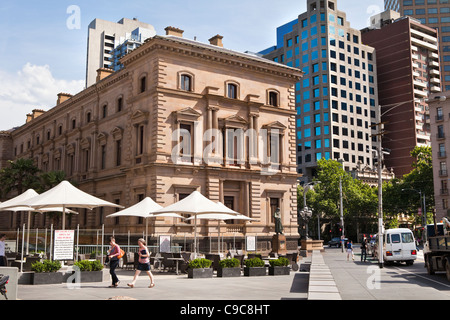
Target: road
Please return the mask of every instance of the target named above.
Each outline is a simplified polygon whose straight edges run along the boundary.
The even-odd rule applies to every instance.
[[[377,261],[370,258],[368,262],[360,262],[360,249],[356,245],[355,250],[355,261],[347,261],[347,255],[337,248],[326,248],[324,258],[332,273],[343,300],[450,300],[450,282],[447,281],[445,273],[437,273],[433,276],[429,276],[424,266],[423,253],[419,251],[418,258],[412,267],[404,264],[396,264],[379,269]]]

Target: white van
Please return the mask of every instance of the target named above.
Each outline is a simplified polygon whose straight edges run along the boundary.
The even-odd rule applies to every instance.
[[[407,265],[412,265],[417,258],[417,249],[415,240],[412,231],[408,229],[404,228],[398,228],[396,229],[392,229],[386,230],[384,235],[383,252],[383,256],[385,264],[396,262],[406,262]]]

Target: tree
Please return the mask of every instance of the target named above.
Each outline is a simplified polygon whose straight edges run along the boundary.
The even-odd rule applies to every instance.
[[[418,208],[422,208],[422,203],[420,197],[420,193],[426,198],[427,214],[427,219],[429,220],[434,207],[434,190],[432,160],[432,152],[431,147],[415,147],[410,155],[417,160],[413,163],[413,169],[410,173],[399,179],[394,179],[387,183],[383,187],[383,202],[385,218],[388,222],[390,220],[397,221],[398,214],[403,213],[412,217],[417,223],[421,224],[422,217],[417,216]]]
[[[39,185],[39,179],[38,175],[41,171],[34,163],[32,159],[27,159],[21,158],[14,161],[9,161],[9,166],[5,168],[0,171],[0,180],[2,195],[4,198],[10,191],[17,190],[18,195],[31,188],[36,189]]]
[[[323,159],[318,162],[317,174],[315,180],[321,182],[315,186],[311,196],[307,193],[308,204],[316,215],[322,213],[324,218],[334,224],[340,222],[340,182],[342,183],[343,207],[344,220],[346,235],[355,235],[359,233],[360,226],[365,225],[369,225],[376,222],[377,202],[377,196],[374,189],[358,180],[354,179],[351,175],[344,170],[339,162],[332,160],[327,160]],[[301,201],[301,206],[303,208],[303,201]]]

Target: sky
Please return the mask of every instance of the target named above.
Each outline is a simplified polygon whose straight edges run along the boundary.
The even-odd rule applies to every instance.
[[[257,52],[276,44],[276,28],[295,19],[306,10],[306,0],[229,0],[225,1],[203,0],[131,0],[127,1],[107,0],[44,0],[40,1],[24,0],[0,0],[0,28],[3,32],[0,38],[0,130],[7,130],[25,123],[26,115],[34,109],[49,110],[55,106],[58,93],[65,92],[75,94],[84,89],[85,82],[88,24],[96,18],[116,22],[123,18],[134,18],[153,25],[158,35],[164,35],[166,26],[172,26],[184,30],[184,37],[208,43],[208,39],[217,34],[223,35],[224,47],[241,52],[249,51]],[[338,0],[337,9],[347,13],[347,19],[353,28],[362,29],[368,25],[368,19],[373,15],[383,11],[383,0]]]

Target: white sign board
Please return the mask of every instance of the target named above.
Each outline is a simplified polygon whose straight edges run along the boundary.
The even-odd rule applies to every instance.
[[[171,251],[171,236],[169,235],[160,235],[159,240],[160,238],[160,253],[170,253]]]
[[[74,248],[74,234],[75,234],[74,230],[55,230],[54,247],[54,260],[73,260]]]
[[[246,239],[246,251],[256,251],[256,236],[247,236]]]

